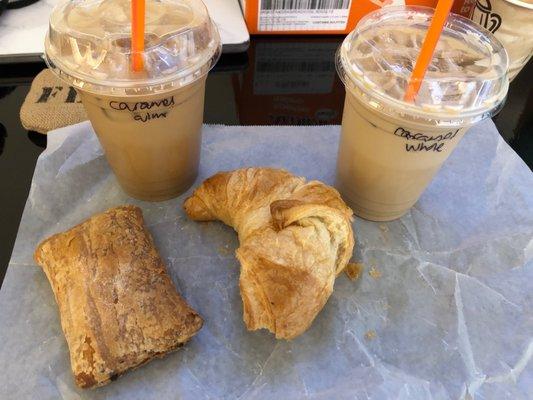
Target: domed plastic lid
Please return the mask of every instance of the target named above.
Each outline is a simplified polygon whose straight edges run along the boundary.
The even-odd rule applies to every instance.
[[[414,102],[405,102],[403,98],[415,63],[433,15],[433,9],[425,7],[405,7],[386,7],[368,15],[360,21],[355,30],[348,35],[337,52],[337,69],[348,90],[361,98],[367,105],[387,114],[432,125],[467,125],[490,116],[503,104],[508,88],[507,70],[508,66],[507,53],[502,45],[490,32],[461,16],[450,14],[418,94]]]
[[[113,95],[131,95],[164,91],[191,83],[203,76],[212,68],[220,56],[221,43],[217,28],[211,20],[204,4],[199,0],[146,0],[145,37],[145,49],[142,54],[144,71],[134,72],[132,68],[131,33],[131,0],[75,0],[62,3],[55,7],[50,18],[49,30],[45,42],[45,54],[47,63],[57,74],[75,87],[88,91]]]
[[[519,0],[507,0],[508,2],[520,7],[523,7],[529,9],[533,9],[533,1],[531,0],[527,0],[523,1]],[[484,5],[483,3],[480,4]]]

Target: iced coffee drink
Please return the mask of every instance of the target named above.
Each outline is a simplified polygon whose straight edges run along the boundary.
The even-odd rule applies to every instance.
[[[195,181],[199,163],[206,75],[219,58],[221,47],[219,35],[202,2],[198,0],[146,0],[145,37],[145,50],[141,53],[143,68],[139,72],[132,69],[131,30],[131,2],[127,0],[67,1],[55,8],[50,19],[50,28],[45,42],[47,63],[56,73],[79,91],[81,99],[110,164],[122,187],[131,196],[146,200],[162,200],[174,197],[186,190]]]
[[[384,221],[400,218],[415,203],[438,170],[468,129],[477,122],[490,116],[503,103],[508,87],[506,73],[508,62],[506,53],[501,44],[489,32],[460,16],[450,15],[419,93],[413,103],[403,101],[406,88],[432,16],[432,10],[424,7],[394,7],[369,14],[344,41],[337,54],[337,64],[340,75],[346,87],[346,94],[337,167],[337,186],[356,214],[369,220]]]

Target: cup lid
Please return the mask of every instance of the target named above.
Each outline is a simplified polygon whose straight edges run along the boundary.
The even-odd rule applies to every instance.
[[[188,84],[207,74],[217,61],[221,52],[221,42],[217,28],[211,20],[204,4],[199,0],[145,0],[145,48],[142,54],[144,69],[140,73],[132,70],[131,31],[131,0],[69,0],[56,5],[50,17],[49,28],[45,41],[45,58],[52,70],[75,87],[87,91],[118,95],[129,95],[164,91]]]
[[[434,12],[432,8],[413,6],[396,7],[387,7],[369,14],[361,20],[355,29],[345,39],[337,52],[337,70],[347,89],[363,98],[367,105],[388,114],[433,125],[467,125],[491,116],[503,104],[508,88],[507,70],[508,66],[508,56],[502,44],[487,30],[459,15],[450,13],[415,102],[407,102],[403,100],[408,83]]]
[[[527,1],[515,0],[505,0],[508,2],[517,6],[525,8],[531,10],[533,10],[533,3],[531,0]],[[483,5],[483,3],[480,4]]]

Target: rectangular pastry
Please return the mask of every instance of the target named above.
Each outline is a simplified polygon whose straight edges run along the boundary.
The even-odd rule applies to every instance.
[[[97,215],[63,233],[56,234],[40,244],[35,253],[35,259],[45,272],[52,287],[59,309],[62,328],[70,351],[71,366],[78,386],[86,388],[104,385],[126,371],[174,350],[191,338],[202,326],[203,320],[178,294],[155,247],[151,236],[144,226],[142,211],[135,206],[120,206]]]

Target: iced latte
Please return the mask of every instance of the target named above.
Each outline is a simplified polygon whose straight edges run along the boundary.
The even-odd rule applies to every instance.
[[[50,28],[45,43],[47,63],[56,73],[79,91],[81,99],[110,164],[122,187],[131,196],[146,200],[162,200],[174,197],[187,190],[196,178],[199,162],[206,75],[219,58],[221,46],[217,30],[200,0],[172,0],[166,1],[146,0],[145,49],[142,54],[143,68],[139,73],[132,68],[131,31],[131,2],[127,0],[70,1],[58,5],[50,17]]]
[[[432,9],[421,7],[392,7],[369,14],[344,41],[337,54],[337,68],[346,88],[346,94],[337,167],[337,186],[356,214],[369,220],[386,221],[400,217],[416,202],[433,177],[468,129],[477,122],[488,117],[503,103],[508,87],[506,73],[508,61],[506,53],[502,46],[489,32],[460,16],[450,15],[419,93],[413,104],[403,101],[404,93],[432,15]]]

